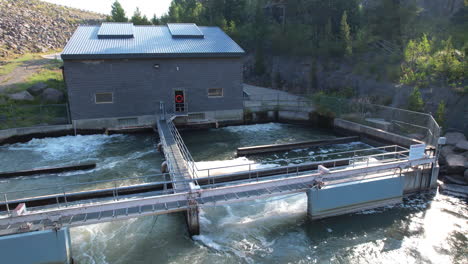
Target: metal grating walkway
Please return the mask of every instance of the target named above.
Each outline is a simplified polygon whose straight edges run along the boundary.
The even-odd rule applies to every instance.
[[[175,182],[174,187],[175,192],[181,192],[188,191],[190,187],[187,181],[183,181],[191,179],[188,167],[181,150],[178,145],[174,136],[169,127],[168,122],[173,122],[169,120],[163,120],[159,119],[157,122],[157,127],[163,148],[164,155],[168,164],[172,181]]]

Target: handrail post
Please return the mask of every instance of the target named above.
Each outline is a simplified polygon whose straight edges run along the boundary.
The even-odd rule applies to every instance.
[[[10,212],[9,204],[8,202],[7,195],[8,194],[4,193],[4,198],[7,211],[7,214],[10,215],[11,215]]]
[[[63,186],[62,189],[64,197],[65,207],[68,207],[68,204],[65,191],[65,186]]]

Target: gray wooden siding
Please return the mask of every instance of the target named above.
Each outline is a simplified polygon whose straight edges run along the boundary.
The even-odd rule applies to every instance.
[[[173,100],[174,89],[185,89],[188,112],[243,109],[242,96],[242,60],[238,58],[222,58],[216,59],[211,58],[207,59],[172,59],[106,60],[86,61],[64,60],[64,71],[69,97],[72,120],[99,118],[108,118],[126,116],[152,115],[156,113],[159,108],[159,101],[165,101],[168,111],[173,111]],[[94,96],[96,92],[113,92],[114,104],[95,104]],[[208,98],[207,88],[223,88],[223,98]],[[153,64],[160,64],[159,70],[154,69]]]

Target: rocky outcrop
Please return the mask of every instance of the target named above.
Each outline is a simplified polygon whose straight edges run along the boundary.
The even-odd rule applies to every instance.
[[[468,151],[468,142],[467,140],[463,140],[456,143],[454,150],[455,148],[455,151],[460,152],[464,152]]]
[[[64,47],[66,42],[79,24],[95,24],[105,19],[104,15],[61,6],[40,1],[34,0],[0,0],[0,58],[15,54],[22,54],[30,52],[44,52]]]
[[[466,141],[466,137],[462,133],[458,132],[449,132],[444,135],[444,136],[446,139],[446,143],[447,145],[451,145],[453,146],[457,144],[458,142],[462,141]]]
[[[440,171],[440,178],[446,182],[455,184],[468,185],[468,150],[465,149],[467,142],[465,137],[462,133],[456,132],[450,132],[445,134],[447,145],[443,146],[440,151],[440,155],[439,160],[441,166]]]

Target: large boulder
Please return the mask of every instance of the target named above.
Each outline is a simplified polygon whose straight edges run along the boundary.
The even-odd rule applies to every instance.
[[[64,99],[64,93],[56,89],[51,88],[47,88],[42,92],[41,97],[42,101],[44,101],[50,103],[59,103],[63,101]]]
[[[440,158],[439,160],[441,164],[446,164],[446,157],[450,155],[450,154],[454,154],[454,146],[446,145],[442,147],[440,153]]]
[[[448,182],[455,184],[462,185],[466,185],[467,183],[464,178],[464,177],[457,175],[446,175],[445,178]]]
[[[42,82],[38,82],[27,89],[28,92],[33,95],[36,96],[40,94],[47,88],[47,84],[46,84]]]
[[[462,141],[466,141],[466,138],[463,133],[457,132],[449,132],[445,134],[446,142],[449,145],[455,145],[459,142]]]
[[[468,169],[466,169],[464,173],[464,178],[467,183],[468,181]]]
[[[462,141],[457,142],[455,146],[454,150],[458,152],[464,152],[468,151],[468,141],[466,140],[460,140]]]
[[[444,159],[446,160],[447,172],[450,174],[463,174],[465,170],[465,164],[466,160],[464,156],[456,154],[450,154]]]
[[[15,101],[33,101],[34,99],[34,97],[27,91],[23,91],[18,93],[10,94],[9,93],[8,98]]]

